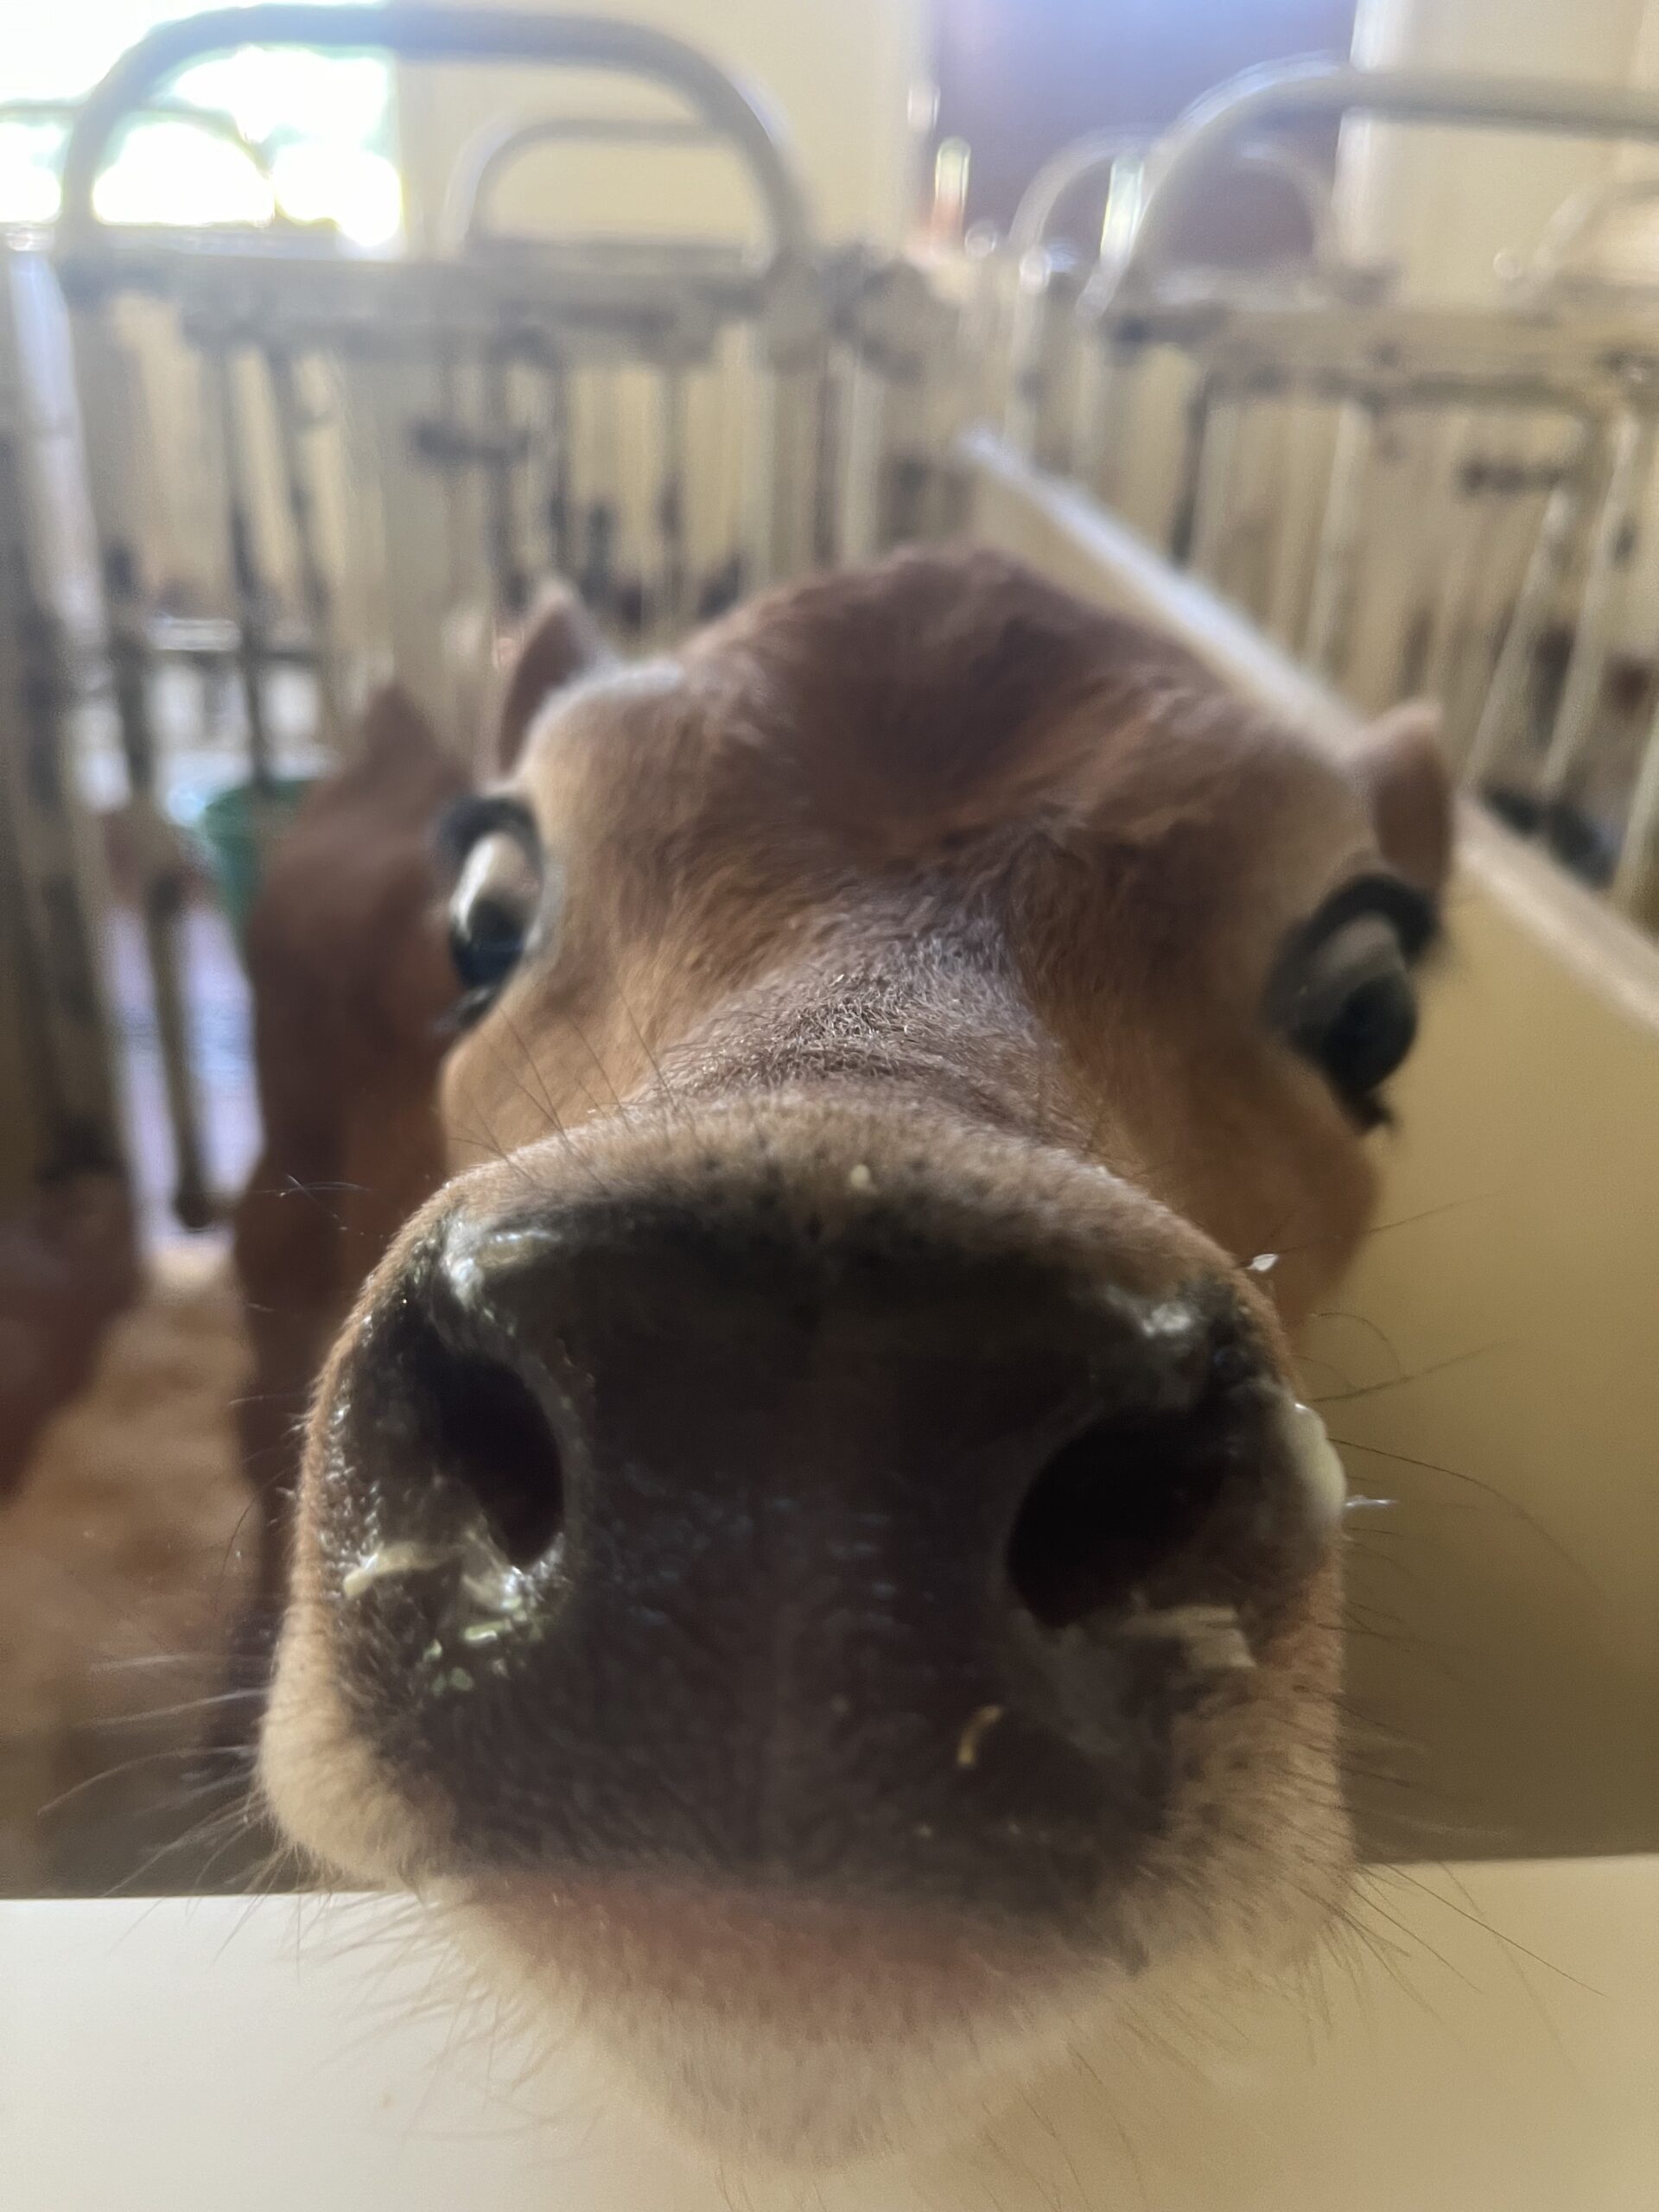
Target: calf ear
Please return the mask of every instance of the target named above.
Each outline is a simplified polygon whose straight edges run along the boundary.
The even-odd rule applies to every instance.
[[[361,715],[353,753],[346,768],[318,787],[325,796],[318,804],[371,801],[380,818],[423,820],[461,783],[461,772],[444,747],[431,721],[409,693],[395,682],[382,686],[370,698]]]
[[[1441,711],[1433,702],[1413,700],[1388,710],[1366,730],[1360,741],[1355,764],[1369,801],[1379,847],[1389,863],[1410,882],[1431,894],[1440,892],[1450,870],[1453,848],[1454,811],[1451,783],[1440,742]]]
[[[497,773],[506,774],[515,766],[530,728],[543,707],[554,695],[612,658],[592,617],[579,596],[568,586],[557,582],[547,587],[526,615],[512,658],[512,671],[498,717],[492,766]]]

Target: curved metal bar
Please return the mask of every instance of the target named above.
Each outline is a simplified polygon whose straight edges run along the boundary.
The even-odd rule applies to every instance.
[[[1009,232],[1009,249],[1018,264],[1030,251],[1045,244],[1054,213],[1066,194],[1080,186],[1110,177],[1125,161],[1144,161],[1149,150],[1145,141],[1123,132],[1103,131],[1076,141],[1051,158],[1033,181],[1017,207]],[[1269,140],[1223,149],[1217,157],[1222,162],[1273,175],[1291,188],[1311,228],[1314,259],[1322,262],[1333,258],[1336,250],[1335,213],[1329,183],[1318,167],[1294,149]]]
[[[113,133],[128,112],[146,104],[153,90],[200,57],[252,47],[300,47],[328,53],[382,52],[407,61],[519,62],[593,70],[647,79],[678,94],[742,156],[766,210],[773,251],[804,255],[813,245],[810,219],[784,130],[754,92],[741,86],[694,47],[661,32],[634,23],[573,15],[542,15],[459,5],[410,6],[327,5],[314,0],[269,0],[269,4],[220,9],[163,24],[125,52],[87,98],[73,129],[63,168],[60,253],[82,251],[103,232],[92,205],[93,186]]]
[[[1166,262],[1196,195],[1228,147],[1297,124],[1334,121],[1353,112],[1401,121],[1522,130],[1586,137],[1659,141],[1659,96],[1621,88],[1540,79],[1414,70],[1374,71],[1312,62],[1250,71],[1202,98],[1185,111],[1154,152],[1145,208],[1127,255],[1114,272],[1104,271],[1089,302],[1092,312],[1102,313],[1122,295],[1149,282]]]
[[[1142,137],[1120,130],[1107,130],[1087,135],[1058,149],[1036,173],[1017,206],[1008,232],[1009,248],[1017,264],[1032,249],[1045,244],[1054,213],[1069,191],[1098,176],[1105,179],[1122,159],[1143,156],[1147,143]]]
[[[1608,219],[1621,211],[1659,200],[1659,175],[1605,179],[1580,189],[1565,200],[1552,216],[1535,249],[1516,272],[1515,296],[1523,303],[1546,302],[1555,286],[1581,270],[1583,249]]]
[[[445,251],[462,251],[489,236],[483,219],[504,175],[522,156],[537,147],[555,143],[594,143],[716,147],[728,143],[702,123],[682,119],[573,115],[554,115],[516,122],[497,122],[485,126],[464,144],[454,164],[445,194],[438,234]]]
[[[194,107],[182,103],[153,102],[130,109],[116,125],[112,137],[124,128],[161,124],[184,124],[235,148],[266,181],[271,178],[271,165],[266,149],[245,135],[232,117],[220,110]],[[0,101],[0,126],[58,124],[72,131],[84,103],[80,101],[18,99]]]

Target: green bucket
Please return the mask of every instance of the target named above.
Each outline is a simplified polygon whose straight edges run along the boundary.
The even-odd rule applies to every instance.
[[[262,882],[268,854],[290,823],[314,779],[289,776],[236,785],[219,792],[204,804],[195,823],[196,833],[207,850],[238,946],[245,944],[246,924]]]

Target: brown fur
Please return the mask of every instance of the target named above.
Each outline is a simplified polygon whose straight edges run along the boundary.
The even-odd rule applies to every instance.
[[[359,1878],[429,1883],[454,1900],[502,1979],[543,2006],[573,1991],[588,2025],[690,2126],[787,2156],[839,2158],[982,2099],[1128,2001],[1099,1955],[1108,1920],[1147,1961],[1135,2001],[1296,1948],[1340,1896],[1347,1848],[1335,1770],[1336,1571],[1332,1553],[1270,1613],[1248,1675],[1179,1722],[1181,1789],[1146,1864],[1056,1955],[1004,1957],[988,1923],[963,1957],[931,1948],[921,1982],[853,1915],[805,1936],[787,1900],[705,1899],[454,1872],[445,1792],[389,1764],[363,1731],[332,1611],[323,1486],[353,1479],[329,1455],[327,1421],[365,1332],[437,1232],[579,1192],[761,1188],[789,1225],[835,1239],[872,1190],[893,1218],[939,1207],[1155,1295],[1198,1276],[1225,1281],[1287,1381],[1285,1339],[1351,1256],[1374,1197],[1374,1173],[1352,1118],[1262,1011],[1281,948],[1341,884],[1388,863],[1434,887],[1446,856],[1446,783],[1414,727],[1389,728],[1346,764],[1249,710],[1170,642],[1080,604],[994,554],[918,555],[776,593],[693,641],[677,660],[588,686],[534,721],[515,778],[561,882],[557,926],[448,1065],[443,1090],[452,1166],[463,1168],[394,1243],[334,1345],[313,1429],[288,1622],[263,1759],[267,1791],[293,1834]],[[1281,1255],[1268,1295],[1245,1263],[1263,1250]]]
[[[46,1190],[0,1223],[0,1500],[20,1484],[42,1425],[83,1386],[105,1330],[134,1294],[137,1277],[130,1197],[118,1178],[84,1174]]]
[[[498,715],[494,747],[486,767],[492,775],[509,774],[518,758],[530,728],[547,701],[607,659],[607,649],[588,611],[567,586],[556,582],[547,587],[533,605],[524,627]]]
[[[454,990],[444,937],[433,828],[445,804],[464,788],[464,779],[411,700],[391,688],[370,706],[354,760],[309,794],[275,855],[248,925],[247,959],[254,1001],[255,1052],[264,1145],[234,1218],[235,1260],[246,1304],[255,1370],[241,1417],[245,1464],[267,1523],[258,1588],[262,1600],[274,1604],[285,1576],[285,1516],[296,1467],[295,1432],[330,1337],[397,1227],[442,1173],[442,1143],[433,1095]]]
[[[444,626],[443,658],[461,728],[474,739],[479,776],[486,782],[508,772],[516,760],[530,722],[549,696],[607,658],[608,652],[589,611],[565,584],[547,583],[522,616],[510,620],[491,607],[474,605],[456,609]]]

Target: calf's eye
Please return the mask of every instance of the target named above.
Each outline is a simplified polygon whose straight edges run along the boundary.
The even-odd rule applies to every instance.
[[[1354,1119],[1369,1127],[1384,1117],[1377,1094],[1406,1058],[1415,1039],[1419,1011],[1412,965],[1435,933],[1433,910],[1409,887],[1387,879],[1350,886],[1297,933],[1281,961],[1269,994],[1269,1019],[1294,1049],[1319,1069]]]
[[[535,940],[542,925],[546,889],[546,866],[531,820],[514,801],[485,799],[466,802],[443,826],[442,841],[452,863],[458,870],[447,914],[450,956],[463,993],[461,1012],[463,1020],[476,1019],[493,1000]]]
[[[1287,1033],[1294,1046],[1318,1065],[1346,1104],[1363,1108],[1404,1061],[1415,1039],[1418,999],[1402,944],[1391,924],[1378,915],[1351,920],[1327,939],[1313,957],[1297,995]]]

